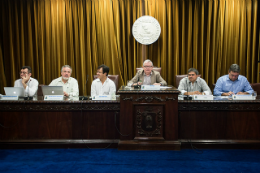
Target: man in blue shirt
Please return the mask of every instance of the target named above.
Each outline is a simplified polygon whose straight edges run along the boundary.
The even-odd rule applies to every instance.
[[[223,76],[218,79],[216,85],[214,89],[214,94],[215,96],[219,96],[240,95],[252,94],[254,91],[248,81],[247,78],[241,75],[239,75],[240,71],[240,67],[236,64],[232,64],[229,69],[229,74]]]

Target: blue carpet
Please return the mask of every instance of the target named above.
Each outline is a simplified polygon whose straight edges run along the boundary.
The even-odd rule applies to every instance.
[[[116,149],[43,149],[13,150],[4,150],[0,150],[0,172],[80,172],[149,172],[194,172],[220,172],[239,173],[260,172],[260,150],[203,150],[203,153],[199,154],[194,151],[189,149],[178,151],[120,151]]]

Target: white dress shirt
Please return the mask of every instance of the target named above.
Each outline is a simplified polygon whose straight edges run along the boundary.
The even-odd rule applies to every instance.
[[[180,90],[182,95],[184,95],[184,93],[188,92],[192,92],[197,91],[206,93],[204,94],[206,95],[212,95],[211,91],[207,84],[205,80],[199,77],[198,76],[196,80],[192,85],[192,82],[187,78],[189,77],[186,77],[181,80],[179,85],[178,90]]]
[[[53,80],[49,85],[50,86],[63,86],[63,91],[64,91],[69,94],[69,96],[77,97],[79,94],[78,83],[76,79],[71,77],[70,76],[66,83],[65,84],[62,80],[62,77],[60,77],[58,78]]]
[[[30,78],[26,84],[27,86],[25,90],[24,91],[25,97],[26,95],[27,97],[29,92],[29,96],[34,96],[37,95],[38,86],[39,84],[37,80],[31,77]],[[25,88],[24,87],[22,83],[22,79],[19,79],[15,81],[14,86],[15,87],[21,87]]]
[[[91,96],[94,97],[92,96],[104,95],[108,95],[113,92],[116,93],[116,87],[114,82],[107,77],[107,78],[103,85],[99,78],[95,79],[92,83],[91,88]]]

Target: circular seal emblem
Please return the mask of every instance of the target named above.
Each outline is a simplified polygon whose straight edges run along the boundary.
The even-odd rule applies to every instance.
[[[135,21],[132,28],[132,32],[134,37],[138,42],[142,44],[147,45],[154,43],[159,37],[161,32],[161,28],[159,22],[154,18],[150,16],[142,16]]]

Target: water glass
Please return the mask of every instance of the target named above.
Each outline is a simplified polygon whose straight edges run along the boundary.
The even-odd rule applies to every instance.
[[[116,98],[115,91],[110,91],[109,94],[111,96],[111,100],[116,100]]]

